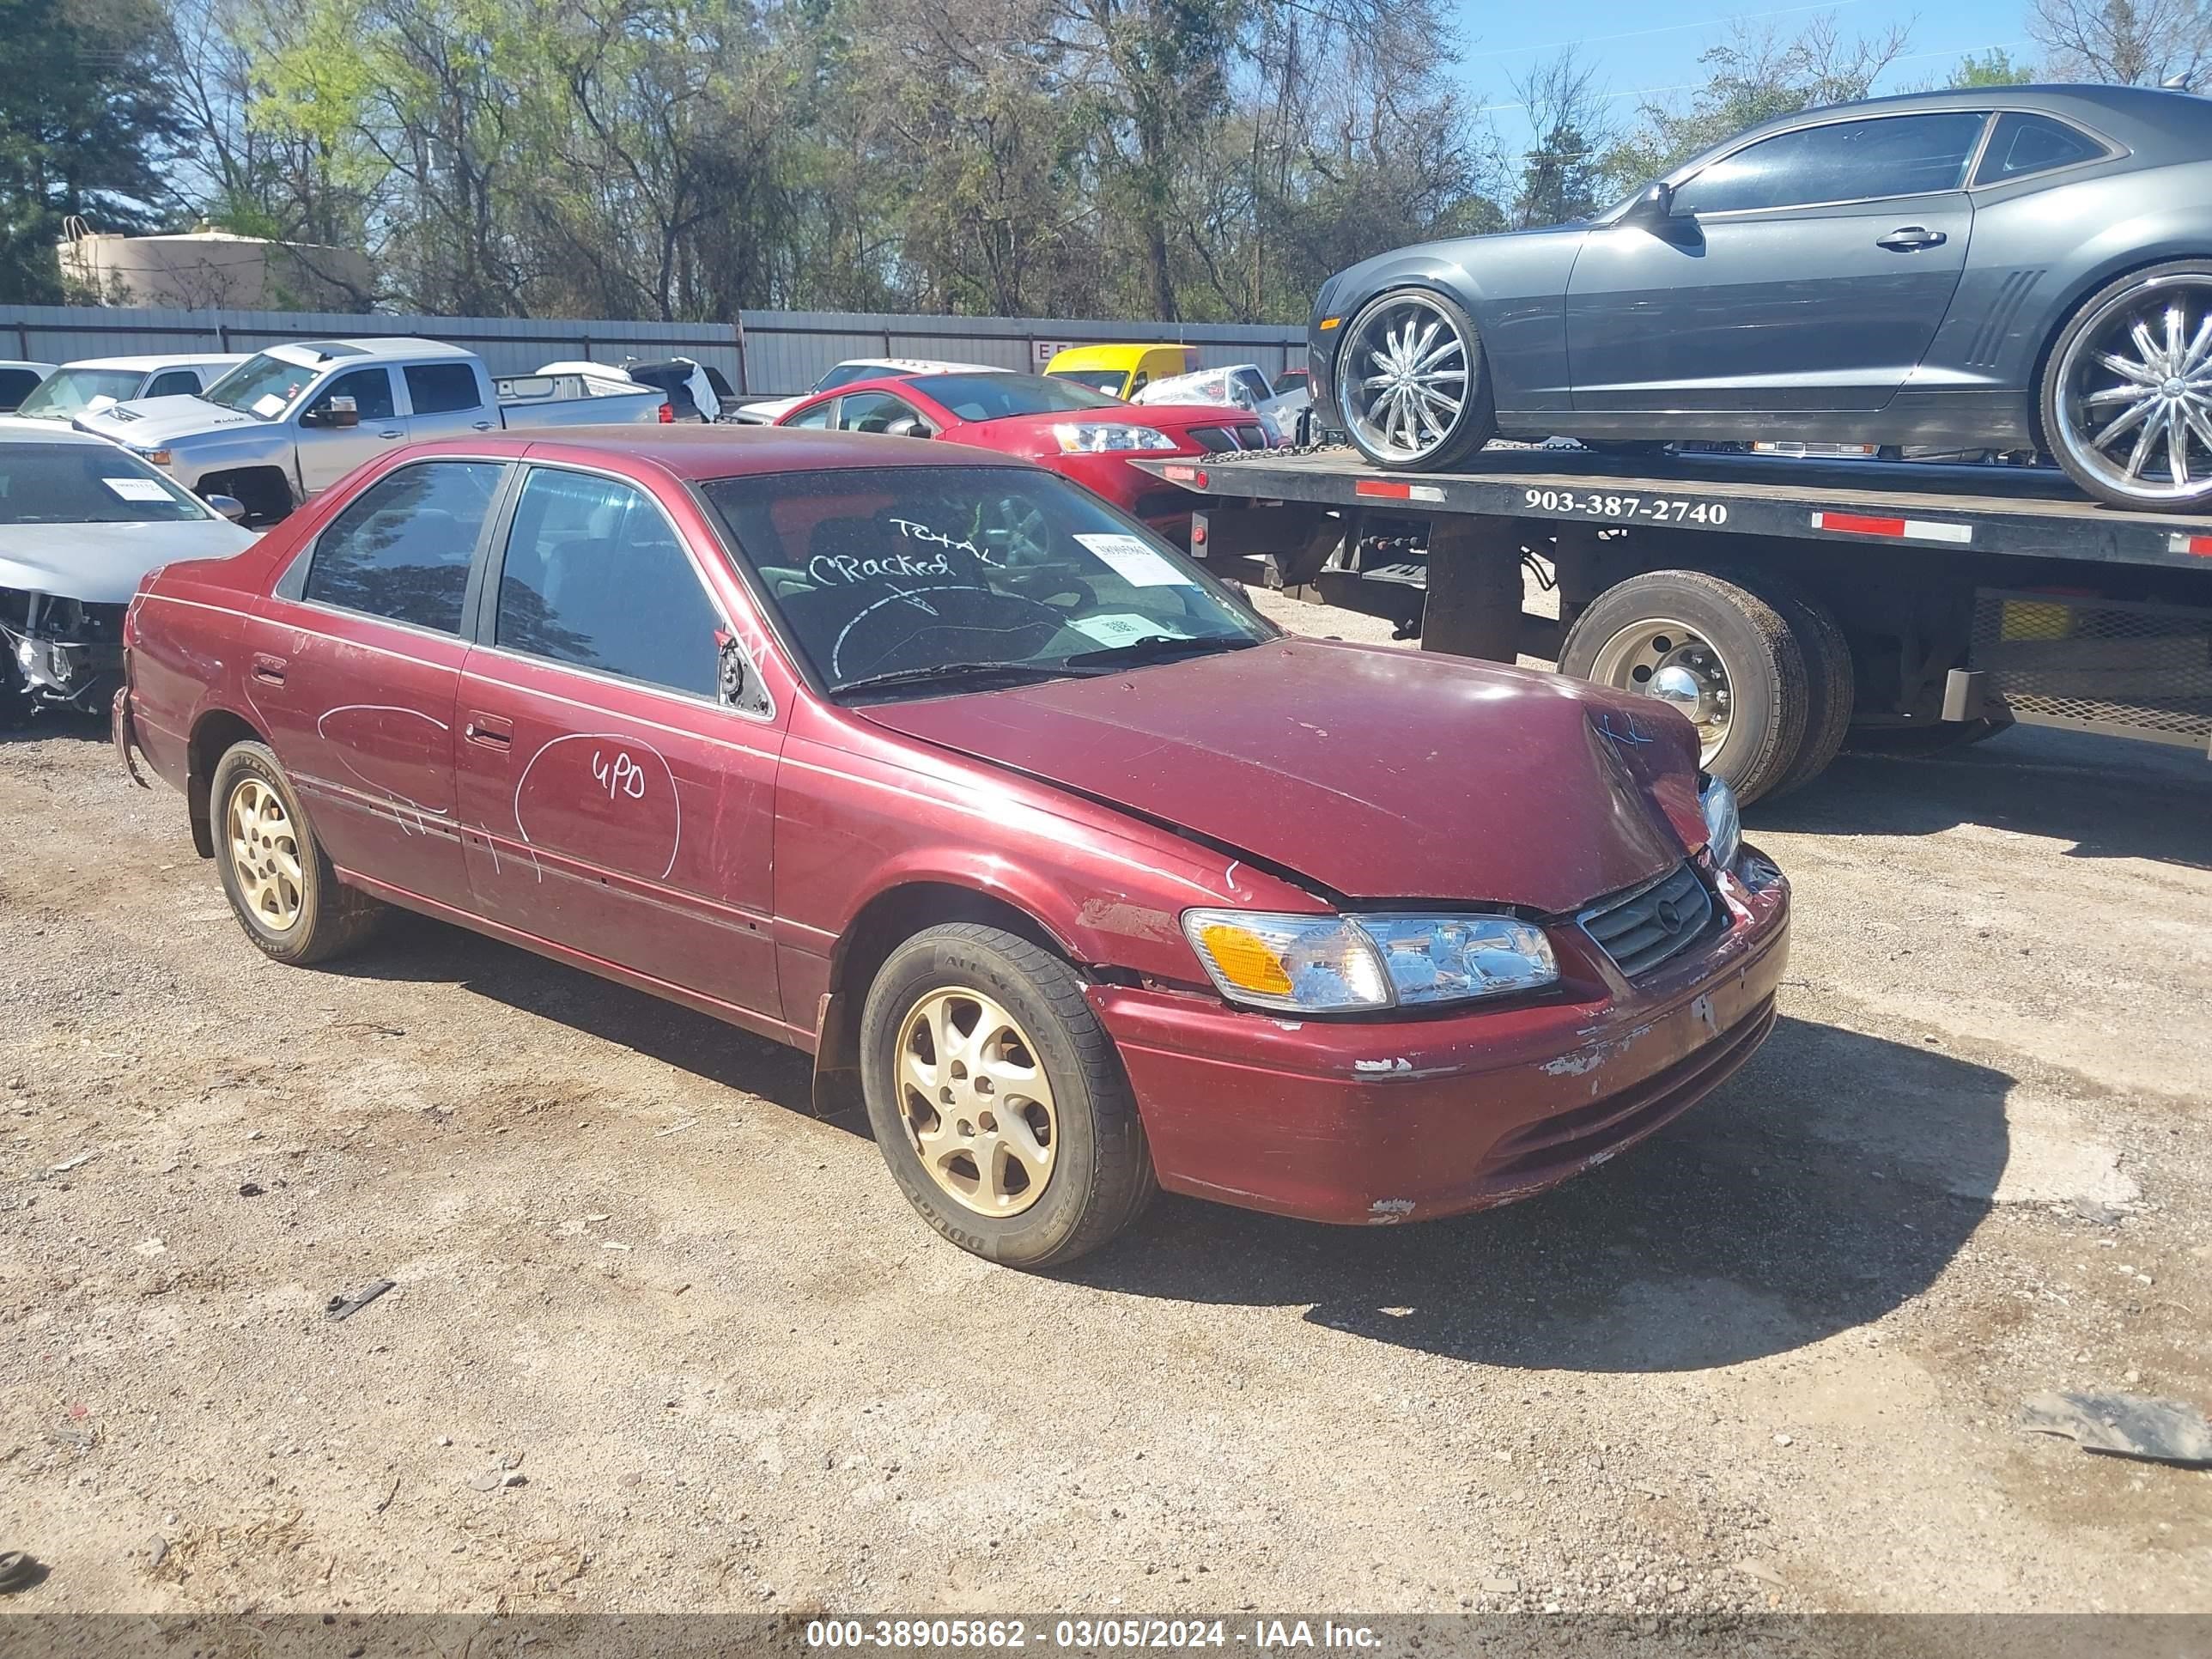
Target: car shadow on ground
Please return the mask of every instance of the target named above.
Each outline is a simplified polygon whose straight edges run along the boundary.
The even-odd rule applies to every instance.
[[[104,715],[50,708],[39,708],[19,726],[0,727],[0,744],[36,742],[58,738],[106,742],[110,737],[109,726]]]
[[[323,965],[319,970],[371,980],[444,983],[636,1051],[709,1082],[811,1116],[811,1059],[795,1049],[674,1004],[461,928],[404,911],[394,911],[371,944],[357,953]],[[865,1136],[866,1122],[848,1115],[827,1120]]]
[[[1809,786],[1778,800],[1759,803],[1747,811],[1747,831],[1754,840],[1765,828],[1800,833],[1918,836],[1969,823],[2071,842],[2070,857],[2138,858],[2212,870],[2212,763],[2199,751],[2045,729],[2014,727],[1985,741],[1928,757],[1906,758],[1845,753]]]
[[[1069,1271],[1072,1279],[1121,1292],[1201,1304],[1303,1307],[1313,1324],[1443,1357],[1532,1370],[1662,1373],[1729,1364],[1791,1350],[1878,1318],[1929,1287],[1988,1211],[2008,1154],[2006,1074],[1933,1051],[1785,1017],[1761,1053],[1737,1078],[1654,1139],[1549,1194],[1482,1214],[1389,1229],[1328,1229],[1186,1200],[1164,1200],[1129,1237]]]

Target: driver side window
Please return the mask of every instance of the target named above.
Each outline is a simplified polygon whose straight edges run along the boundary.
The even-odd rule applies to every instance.
[[[352,371],[336,378],[310,404],[307,413],[327,414],[335,398],[349,398],[355,400],[359,419],[363,422],[395,418],[396,410],[389,371],[381,367]]]
[[[929,423],[910,405],[896,397],[884,393],[863,393],[842,398],[836,424],[842,430],[884,434],[896,428],[903,433],[908,429],[900,422],[913,422],[926,434],[930,432]]]
[[[1930,113],[1832,123],[1781,134],[1754,143],[1715,162],[1675,189],[1674,210],[1679,214],[1711,214],[1874,199],[1959,190],[1986,118],[1983,112]]]

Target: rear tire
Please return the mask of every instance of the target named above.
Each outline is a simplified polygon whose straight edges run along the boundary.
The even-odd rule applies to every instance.
[[[1425,471],[1449,471],[1480,450],[1496,433],[1494,391],[1474,319],[1459,303],[1431,289],[1403,288],[1386,292],[1364,304],[1346,325],[1334,367],[1339,412],[1353,444],[1371,464],[1390,469]],[[1401,385],[1370,388],[1366,380],[1395,374]],[[1442,411],[1448,403],[1454,411],[1446,419]]]
[[[870,985],[861,1019],[862,1084],[872,1129],[894,1178],[914,1207],[939,1233],[972,1253],[1009,1267],[1040,1268],[1067,1263],[1107,1243],[1137,1218],[1157,1190],[1148,1144],[1113,1043],[1085,1000],[1082,982],[1066,962],[1030,941],[991,926],[958,922],[926,928],[893,951]]]
[[[2111,505],[2136,510],[2191,513],[2212,501],[2212,446],[2200,435],[2212,389],[2205,363],[2190,364],[2186,350],[2212,314],[2212,260],[2172,260],[2122,276],[2090,296],[2057,332],[2046,360],[2037,397],[2043,440],[2069,477],[2083,490]],[[2182,471],[2176,476],[2170,434],[2179,419]]]
[[[339,882],[273,751],[258,741],[240,742],[223,754],[214,772],[210,796],[216,865],[226,896],[248,938],[268,957],[290,965],[308,965],[356,948],[374,931],[386,910],[380,902]]]
[[[1848,639],[1828,606],[1781,580],[1765,576],[1751,586],[1785,619],[1804,659],[1807,678],[1807,716],[1805,731],[1796,761],[1768,793],[1771,798],[1785,794],[1813,781],[1829,766],[1843,746],[1850,726],[1856,699],[1856,673]]]
[[[1808,708],[1805,654],[1788,621],[1774,606],[1747,587],[1701,571],[1668,570],[1641,574],[1606,591],[1577,619],[1560,651],[1559,672],[1635,695],[1653,696],[1676,706],[1698,726],[1704,769],[1724,779],[1746,805],[1774,790],[1790,772],[1804,745]]]

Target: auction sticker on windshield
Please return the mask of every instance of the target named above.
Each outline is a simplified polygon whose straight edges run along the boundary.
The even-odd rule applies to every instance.
[[[1134,536],[1115,533],[1076,533],[1074,538],[1133,586],[1194,586],[1188,577],[1177,570],[1171,563]]]
[[[1107,647],[1130,644],[1140,639],[1162,638],[1182,639],[1190,637],[1187,631],[1167,623],[1158,621],[1137,614],[1123,612],[1071,618],[1066,625]]]
[[[159,483],[151,479],[129,477],[103,477],[101,482],[119,498],[129,501],[167,503],[173,499],[167,490]]]

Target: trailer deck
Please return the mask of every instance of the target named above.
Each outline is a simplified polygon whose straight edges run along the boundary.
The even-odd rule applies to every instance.
[[[1293,454],[1255,451],[1193,459],[1139,459],[1137,465],[1201,496],[1429,514],[1453,514],[1614,526],[1680,527],[1730,535],[1944,547],[1994,554],[2212,570],[2212,520],[2120,511],[2083,497],[2059,472],[2038,468],[1702,454],[1638,459],[1634,464],[1575,451],[1492,447],[1463,471],[1430,474],[1382,471],[1348,447]]]

